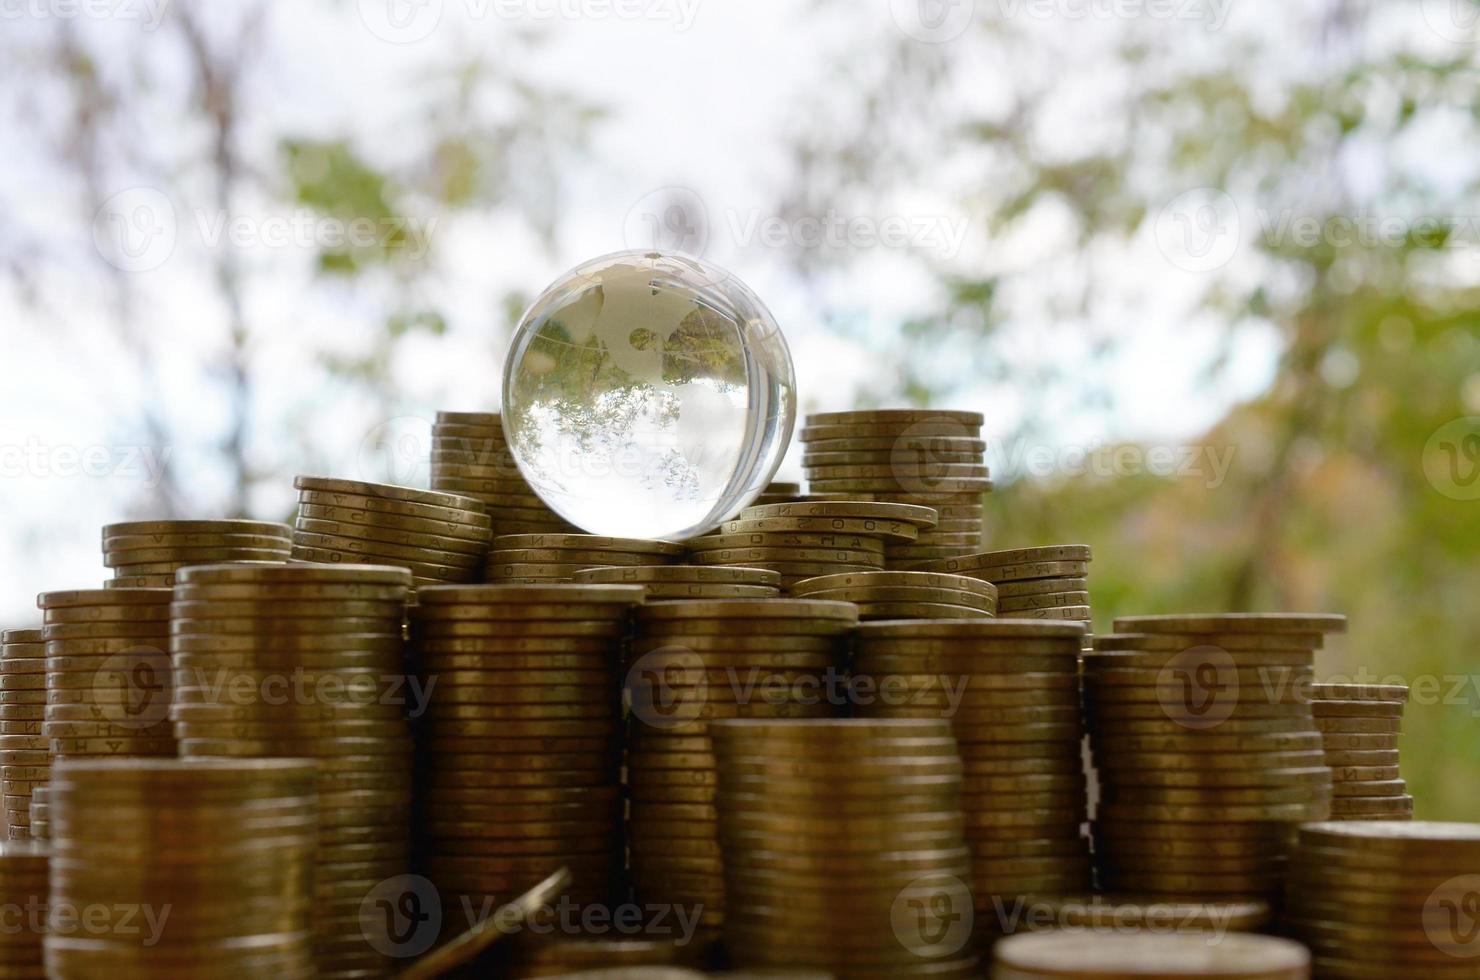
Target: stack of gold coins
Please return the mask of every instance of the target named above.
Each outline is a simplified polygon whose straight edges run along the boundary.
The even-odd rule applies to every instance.
[[[304,757],[316,761],[322,814],[316,863],[315,953],[321,977],[385,971],[385,959],[369,942],[360,922],[361,903],[379,882],[409,870],[412,742],[405,714],[416,707],[417,691],[405,683],[403,627],[411,575],[402,567],[295,564],[272,566],[226,564],[182,569],[174,594],[171,644],[176,702],[171,710],[182,757]]]
[[[964,575],[994,584],[997,592],[997,615],[1005,617],[1080,621],[1088,624],[1091,618],[1087,578],[1088,568],[1092,555],[1089,545],[1059,545],[974,554],[910,565],[915,570]]]
[[[331,564],[360,563],[398,566],[409,570],[416,585],[477,581],[490,539],[491,522],[480,501],[466,496],[362,482],[300,476],[293,481],[299,492],[299,512],[293,533],[292,557],[302,561]]]
[[[939,522],[913,542],[890,545],[890,567],[903,567],[904,563],[952,556],[977,550],[981,544],[982,496],[993,487],[984,460],[985,443],[979,438],[983,417],[980,413],[921,409],[899,409],[810,414],[799,438],[806,446],[803,461],[810,493],[868,494],[878,501],[929,506],[938,512]]]
[[[1293,853],[1283,920],[1286,932],[1311,947],[1317,976],[1343,980],[1414,977],[1475,980],[1480,971],[1480,823],[1345,821],[1302,825]]]
[[[248,520],[161,520],[119,523],[103,526],[102,533],[104,564],[113,569],[114,579],[105,584],[109,587],[134,588],[168,588],[174,585],[174,573],[184,566],[232,561],[286,561],[290,555],[292,531],[286,524]]]
[[[1079,658],[1082,628],[1079,624],[1006,619],[1000,620],[874,622],[858,626],[853,669],[855,714],[866,717],[948,719],[965,765],[962,802],[966,815],[966,839],[973,852],[973,893],[982,915],[1023,895],[1084,893],[1091,885],[1089,846],[1083,834],[1087,800],[1081,754],[1082,726],[1079,698]]]
[[[627,757],[628,836],[631,876],[639,902],[702,908],[700,921],[708,927],[719,924],[726,904],[714,805],[716,786],[715,756],[707,733],[710,720],[738,718],[827,717],[839,714],[846,701],[840,695],[848,635],[857,622],[857,609],[849,603],[790,599],[656,601],[641,608],[625,686],[631,717]]]
[[[907,571],[881,571],[837,574],[815,577],[795,583],[790,590],[793,596],[848,601],[858,605],[860,620],[905,619],[971,619],[994,616],[997,591],[991,584],[966,576]]]
[[[1066,934],[1048,931],[1019,935],[1000,942],[994,949],[993,980],[1198,980],[1205,977],[1220,980],[1307,980],[1311,975],[1311,956],[1301,945],[1286,939],[1242,933],[1211,935],[1195,933],[1148,933],[1109,930]]]
[[[8,629],[0,634],[0,702],[0,743],[19,736],[25,739],[19,746],[5,746],[6,753],[13,748],[30,753],[34,744],[49,753],[49,743],[44,739],[46,661],[42,630],[35,629]],[[49,757],[38,763],[0,763],[0,782],[3,786],[7,834],[10,840],[25,840],[32,837],[30,808],[31,798],[36,788],[44,785],[49,775]],[[36,759],[41,757],[29,755],[21,758]]]
[[[5,921],[0,936],[0,976],[13,980],[46,980],[43,959],[43,941],[46,930],[48,907],[48,850],[38,844],[18,841],[0,845],[0,908],[5,909]]]
[[[175,756],[176,744],[169,717],[172,693],[169,647],[171,590],[150,588],[114,588],[41,593],[37,602],[44,612],[46,718],[41,737],[26,756],[29,766],[46,764],[48,740],[52,757],[147,756]]]
[[[1334,781],[1331,820],[1412,820],[1414,800],[1400,774],[1397,741],[1409,690],[1406,685],[1342,684],[1314,684],[1312,706]],[[1355,748],[1349,743],[1354,736],[1363,738]]]
[[[799,503],[766,505],[745,509],[736,520],[724,522],[715,533],[697,537],[688,541],[689,563],[710,566],[758,566],[781,573],[783,590],[802,579],[837,573],[882,570],[885,566],[885,547],[887,543],[914,541],[924,528],[933,525],[937,517],[930,508],[862,501],[814,501]]]
[[[643,601],[643,590],[635,585],[479,585],[423,589],[413,620],[413,660],[429,699],[418,721],[419,843],[427,873],[449,903],[453,896],[471,896],[477,908],[491,895],[501,899],[525,890],[564,865],[575,875],[569,898],[580,904],[609,902],[621,873],[619,643],[627,633],[631,607]]]
[[[644,587],[648,600],[667,599],[704,599],[771,598],[779,596],[781,577],[779,573],[766,569],[737,566],[711,566],[669,565],[665,566],[608,566],[585,569],[575,572],[574,581],[578,583],[601,584],[635,584]]]
[[[1327,818],[1332,800],[1331,778],[1309,700],[1314,658],[1325,632],[1344,629],[1345,617],[1289,613],[1131,617],[1116,620],[1116,627],[1134,634],[1097,637],[1095,652],[1085,655],[1085,711],[1102,796],[1095,822],[1097,868],[1102,889],[1157,895],[1274,897],[1281,889],[1293,825]]]
[[[30,836],[37,841],[46,841],[50,839],[50,806],[48,800],[48,785],[42,784],[33,788],[29,810],[30,816]]]
[[[946,720],[718,720],[710,726],[718,777],[717,809],[726,888],[725,947],[741,968],[811,967],[830,970],[840,977],[969,977],[981,975],[971,941],[970,855],[962,830],[961,761]]]
[[[1263,900],[1205,901],[1184,901],[1120,895],[1084,894],[1078,895],[1021,896],[995,906],[987,921],[978,920],[978,927],[1004,935],[1025,931],[1056,931],[1060,934],[1117,932],[1190,933],[1218,936],[1228,932],[1254,932],[1267,930],[1273,922],[1271,906]]]
[[[312,874],[317,821],[313,763],[302,759],[233,760],[58,760],[51,785],[55,811],[50,877],[51,930],[44,940],[47,977],[314,977],[310,917],[315,904]]]
[[[677,560],[684,554],[684,546],[676,543],[651,540],[607,537],[598,535],[557,533],[504,535],[494,539],[492,548],[487,554],[485,570],[487,581],[529,584],[573,581],[575,574],[582,569],[600,566],[645,566],[664,565]]]
[[[579,530],[548,508],[525,481],[508,447],[499,413],[440,411],[432,430],[432,489],[455,493],[482,501],[494,523],[494,534],[551,533],[575,533]]]
[[[800,483],[773,481],[751,502],[752,506],[780,503],[793,503],[804,499],[802,488]]]

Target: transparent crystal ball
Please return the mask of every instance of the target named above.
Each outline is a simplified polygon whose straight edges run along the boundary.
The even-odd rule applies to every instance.
[[[524,314],[514,338],[504,372],[502,418],[507,440],[524,478],[549,507],[587,532],[614,536],[679,540],[708,531],[746,506],[770,481],[786,452],[795,419],[795,380],[790,354],[776,322],[759,298],[738,279],[710,263],[678,253],[633,250],[606,255],[581,264],[548,287]]]

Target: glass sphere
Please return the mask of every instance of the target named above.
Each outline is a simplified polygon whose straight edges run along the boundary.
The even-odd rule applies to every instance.
[[[526,481],[549,507],[590,534],[679,540],[706,532],[747,505],[769,483],[787,449],[795,418],[795,379],[788,348],[772,315],[748,286],[715,265],[678,253],[634,250],[609,254],[580,265],[549,286],[525,313],[514,337],[504,374],[502,416],[507,442]]]

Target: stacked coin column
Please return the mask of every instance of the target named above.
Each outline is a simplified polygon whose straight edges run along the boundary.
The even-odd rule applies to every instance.
[[[1409,690],[1406,685],[1345,684],[1314,684],[1312,706],[1325,749],[1326,761],[1333,773],[1332,820],[1412,820],[1414,800],[1400,774],[1397,743]],[[1361,747],[1351,747],[1353,737],[1361,739]]]
[[[30,808],[34,790],[46,784],[50,766],[50,744],[43,732],[45,713],[45,649],[42,630],[12,629],[0,633],[0,700],[0,775],[4,798],[8,840],[25,840],[32,837]],[[27,753],[18,757],[8,754],[17,751]]]
[[[248,520],[165,520],[129,522],[107,525],[102,530],[104,564],[112,569],[115,577],[105,584],[110,588],[168,588],[173,586],[175,572],[189,565],[237,561],[258,561],[279,562],[287,560],[291,550],[291,529],[285,524]]]
[[[857,629],[853,670],[855,715],[873,718],[931,718],[948,720],[965,766],[962,782],[967,841],[973,852],[973,887],[981,935],[985,941],[1010,927],[998,914],[1022,895],[1083,894],[1091,885],[1090,851],[1082,830],[1086,815],[1086,790],[1082,766],[1078,660],[1083,629],[1077,624],[1004,619],[998,620],[863,623]]]
[[[587,568],[611,566],[634,567],[661,566],[677,561],[684,553],[684,545],[669,542],[609,537],[583,534],[520,534],[496,537],[487,556],[485,569],[487,581],[530,584],[572,581],[577,572]]]
[[[620,788],[619,643],[629,628],[631,607],[644,599],[641,587],[630,585],[485,585],[423,588],[413,620],[413,660],[428,701],[417,725],[421,863],[449,907],[470,896],[478,909],[488,895],[503,901],[529,888],[563,865],[575,875],[570,897],[579,904],[610,902],[622,870]]]
[[[6,913],[4,929],[0,936],[0,975],[11,980],[46,980],[43,960],[43,943],[47,920],[48,880],[48,849],[38,843],[16,841],[0,845],[0,906]]]
[[[315,868],[315,957],[320,977],[383,975],[389,966],[361,925],[360,909],[367,895],[384,880],[407,872],[410,864],[411,742],[405,715],[416,694],[406,685],[402,629],[411,576],[404,569],[383,566],[219,565],[182,569],[174,591],[172,653],[177,698],[172,713],[183,757],[300,757],[314,759],[322,814]]]
[[[272,760],[58,760],[52,784],[56,826],[51,848],[50,932],[45,939],[46,976],[59,980],[98,980],[104,978],[314,977],[310,914],[314,904],[312,872],[317,820],[313,763],[303,759]]]
[[[971,942],[970,856],[961,826],[961,763],[947,722],[940,720],[851,720],[821,721],[716,721],[710,726],[718,775],[717,805],[726,890],[725,947],[737,966],[744,968],[817,968],[841,978],[924,976],[963,977],[980,975]]]
[[[1091,618],[1087,576],[1092,554],[1088,545],[1057,545],[966,555],[910,565],[913,570],[967,576],[993,585],[997,594],[996,615],[1010,618],[1078,621],[1089,625]]]
[[[483,502],[494,523],[494,534],[579,533],[578,529],[550,509],[525,481],[507,445],[500,417],[497,413],[438,411],[432,431],[431,476],[432,489],[475,498]]]
[[[42,733],[50,740],[51,758],[143,756],[175,756],[176,744],[169,717],[172,695],[169,649],[170,589],[118,588],[42,593],[37,600],[43,611],[47,666],[45,678],[47,716]],[[47,752],[38,748],[31,764],[45,764]]]
[[[712,720],[742,718],[827,717],[841,713],[840,685],[848,635],[857,622],[857,609],[850,603],[791,599],[655,601],[641,608],[625,687],[631,714],[627,755],[628,841],[631,877],[639,901],[694,909],[705,926],[719,925],[726,905],[715,806],[717,776],[708,727]]]
[[[901,619],[974,619],[994,616],[997,591],[994,586],[967,576],[903,571],[883,571],[820,576],[795,583],[789,591],[796,597],[849,601],[858,605],[860,620]]]

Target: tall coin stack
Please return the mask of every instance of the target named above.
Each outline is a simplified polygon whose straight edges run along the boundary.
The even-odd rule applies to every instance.
[[[524,479],[507,444],[500,417],[498,413],[438,411],[432,432],[431,485],[433,489],[475,498],[483,502],[494,523],[494,535],[534,533],[578,533],[579,529],[548,508]]]
[[[1049,931],[1012,937],[995,946],[992,980],[1204,980],[1307,980],[1311,975],[1309,953],[1297,943],[1276,937],[1234,933],[1214,937],[1203,934],[1149,934],[1107,929],[1090,933],[1063,934]]]
[[[1334,780],[1331,820],[1412,820],[1414,800],[1400,774],[1397,741],[1409,690],[1406,685],[1344,684],[1314,684],[1312,706]],[[1361,737],[1360,747],[1351,747],[1350,738]]]
[[[169,717],[172,691],[169,645],[171,590],[153,588],[113,588],[41,593],[37,603],[43,609],[46,656],[45,692],[46,718],[41,731],[50,744],[50,757],[58,760],[70,757],[176,756],[176,744]],[[31,765],[44,765],[48,757],[44,740],[28,757]]]
[[[961,764],[948,723],[942,720],[716,721],[711,727],[718,778],[717,806],[726,891],[725,945],[740,968],[820,968],[841,979],[908,976],[967,977],[980,975],[971,940],[970,854],[962,833]]]
[[[651,540],[607,537],[595,535],[558,533],[505,535],[495,538],[486,558],[485,576],[488,581],[530,584],[572,582],[577,571],[598,566],[625,566],[634,567],[664,565],[677,560],[684,554],[684,546],[676,543]]]
[[[575,573],[574,581],[583,584],[630,584],[643,586],[648,600],[669,599],[707,599],[770,598],[779,597],[781,577],[779,573],[761,568],[677,565],[651,566],[609,566],[584,569]]]
[[[1088,545],[1058,545],[974,554],[909,565],[914,570],[967,576],[993,584],[997,592],[997,614],[1004,617],[1079,621],[1088,625],[1091,619],[1087,577],[1092,554]]]
[[[48,849],[37,844],[17,841],[0,845],[0,907],[5,909],[6,921],[0,937],[0,976],[12,980],[46,980],[43,958],[43,942],[47,921],[48,881]]]
[[[173,593],[171,646],[177,700],[171,711],[182,757],[305,758],[315,761],[321,815],[315,872],[314,949],[320,977],[379,974],[386,970],[385,958],[371,946],[359,920],[362,900],[380,882],[410,870],[411,742],[405,715],[408,701],[402,632],[411,576],[403,567],[295,564],[272,566],[227,564],[183,569]]]
[[[847,601],[857,604],[860,620],[903,619],[971,619],[994,616],[997,591],[993,585],[965,576],[906,571],[882,571],[838,574],[811,578],[795,583],[789,591],[798,597]]]
[[[45,714],[45,649],[42,631],[37,629],[9,629],[0,634],[0,711],[0,743],[8,743],[16,736],[24,740],[17,745],[5,744],[0,764],[0,782],[3,786],[7,833],[9,840],[25,840],[31,837],[31,799],[36,788],[46,783],[50,769],[49,744],[43,733]],[[32,754],[38,745],[48,755],[44,761]],[[12,757],[7,754],[14,750],[25,752],[26,756]]]
[[[1287,932],[1307,945],[1313,953],[1316,977],[1338,980],[1421,977],[1425,980],[1477,980],[1480,970],[1480,823],[1348,821],[1302,825],[1292,857],[1284,920]]]
[[[756,566],[770,569],[781,574],[783,591],[802,579],[831,574],[882,570],[885,566],[885,546],[892,542],[911,542],[937,519],[931,508],[858,501],[813,501],[793,504],[774,504],[748,508],[736,519],[722,523],[717,532],[691,539],[688,543],[689,563],[710,566]]]
[[[299,510],[293,533],[292,557],[301,561],[329,564],[356,563],[397,566],[409,570],[416,585],[477,581],[491,534],[491,522],[480,501],[465,496],[379,484],[314,477],[300,476],[293,481],[299,492]]]
[[[618,644],[627,631],[631,607],[644,601],[639,586],[554,584],[438,587],[421,590],[413,621],[413,663],[429,697],[418,724],[419,842],[426,871],[448,904],[454,896],[473,896],[476,909],[485,895],[504,900],[533,886],[563,865],[575,876],[569,896],[580,904],[610,902],[622,870]]]
[[[280,523],[246,520],[163,520],[119,523],[103,526],[102,541],[105,566],[113,569],[114,578],[105,584],[112,588],[170,588],[177,570],[189,565],[235,561],[286,561],[289,557],[292,543],[290,527]]]
[[[302,760],[58,760],[52,784],[56,824],[51,849],[51,930],[44,940],[47,977],[61,979],[106,977],[217,978],[221,977],[314,977],[310,917],[314,904],[312,877],[317,817],[312,763]]]
[[[827,682],[840,681],[848,634],[857,622],[857,609],[849,603],[789,599],[656,601],[641,608],[625,686],[631,714],[627,757],[628,841],[631,876],[639,902],[699,907],[700,922],[709,927],[720,923],[726,904],[714,805],[717,781],[714,750],[707,733],[711,720],[742,718],[827,717],[839,713],[840,700],[828,698]]]
[[[1081,755],[1083,724],[1080,717],[1079,658],[1083,628],[1079,624],[1006,619],[996,620],[861,623],[856,632],[853,678],[866,683],[868,694],[855,690],[854,712],[862,717],[948,719],[964,763],[962,806],[966,815],[966,839],[973,852],[973,886],[982,938],[989,941],[1004,928],[998,921],[1000,909],[1024,895],[1082,894],[1091,888],[1089,845],[1082,832],[1086,814],[1086,790]]]
[[[1116,628],[1135,634],[1096,637],[1095,652],[1085,655],[1085,711],[1102,795],[1094,825],[1099,884],[1102,889],[1152,895],[1279,897],[1293,826],[1304,821],[1325,819],[1331,807],[1331,782],[1309,698],[1315,650],[1322,645],[1324,632],[1344,629],[1345,617],[1288,613],[1129,617],[1116,620]]]
[[[984,458],[985,444],[979,436],[984,417],[979,413],[921,409],[877,410],[810,414],[798,438],[805,444],[804,467],[811,494],[868,494],[878,501],[933,507],[940,521],[911,542],[890,545],[889,567],[902,567],[909,562],[947,557],[977,550],[981,543],[983,495],[993,487]]]

